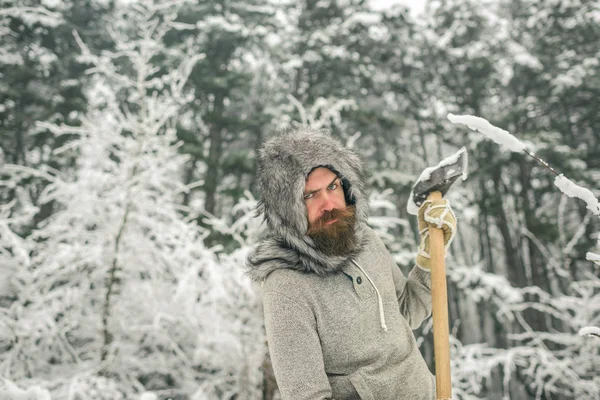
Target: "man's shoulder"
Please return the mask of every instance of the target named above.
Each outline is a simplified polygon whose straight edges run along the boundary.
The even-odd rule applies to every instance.
[[[263,291],[273,291],[285,293],[293,293],[301,291],[308,287],[311,281],[315,279],[316,275],[311,273],[307,273],[288,268],[280,268],[282,269],[277,269],[271,272],[263,282]]]
[[[386,249],[385,245],[379,236],[372,228],[365,224],[364,227],[366,241],[366,245],[369,247],[375,246]]]

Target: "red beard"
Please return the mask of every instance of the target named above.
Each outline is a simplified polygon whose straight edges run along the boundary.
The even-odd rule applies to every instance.
[[[323,215],[314,223],[309,225],[307,235],[312,238],[318,250],[327,255],[334,256],[341,256],[346,254],[354,248],[356,244],[356,240],[354,228],[356,219],[354,206],[348,206],[343,209],[334,209],[330,211],[325,211]],[[328,223],[332,221],[336,222]]]

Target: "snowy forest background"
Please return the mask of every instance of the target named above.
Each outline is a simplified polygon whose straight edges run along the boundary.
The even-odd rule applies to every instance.
[[[448,261],[451,344],[454,397],[458,399],[600,399],[600,339],[577,334],[582,327],[600,327],[600,265],[585,255],[600,253],[600,218],[580,200],[564,196],[553,183],[555,175],[525,155],[506,151],[480,134],[448,122],[447,113],[477,115],[512,133],[562,174],[599,196],[600,192],[600,2],[572,0],[452,0],[427,2],[424,14],[416,17],[401,6],[376,12],[361,0],[41,0],[0,0],[0,397],[50,399],[272,399],[278,397],[269,367],[258,287],[243,274],[244,259],[263,229],[252,214],[255,203],[254,156],[263,137],[296,121],[325,127],[365,159],[372,212],[371,221],[405,273],[413,264],[418,236],[416,220],[405,211],[410,189],[421,171],[466,145],[470,155],[470,176],[449,194],[461,226]],[[432,326],[428,322],[414,334],[433,372]]]

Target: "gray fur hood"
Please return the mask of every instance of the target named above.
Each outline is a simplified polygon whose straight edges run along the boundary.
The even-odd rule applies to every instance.
[[[273,270],[287,268],[323,276],[341,271],[361,250],[365,241],[368,206],[364,192],[363,169],[359,157],[325,132],[311,128],[296,128],[278,134],[266,140],[257,154],[257,181],[260,197],[257,207],[257,215],[262,215],[269,231],[268,235],[247,258],[247,273],[254,281],[263,281]],[[307,176],[315,167],[326,166],[338,173],[341,177],[347,204],[354,204],[356,208],[356,224],[357,248],[346,256],[327,256],[316,249],[311,238],[306,235],[308,227],[307,212],[303,196]]]

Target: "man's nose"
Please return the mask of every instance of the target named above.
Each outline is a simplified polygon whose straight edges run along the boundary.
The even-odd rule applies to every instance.
[[[326,194],[324,194],[323,200],[322,211],[330,211],[334,209],[335,207],[335,205],[332,197]]]

